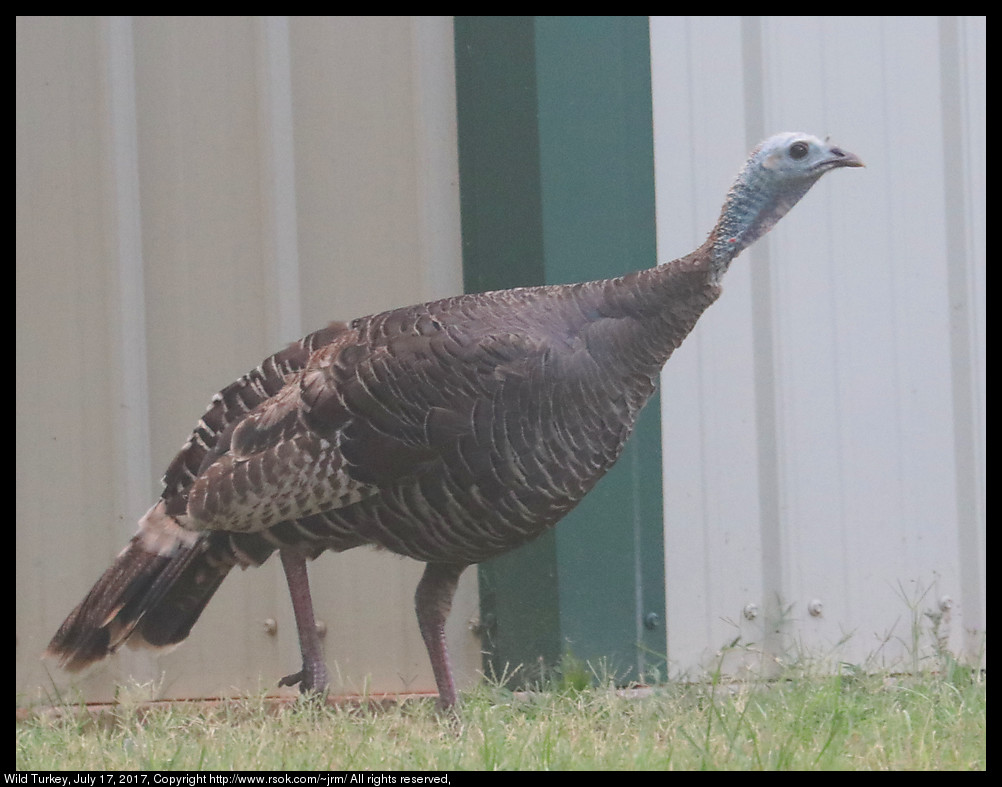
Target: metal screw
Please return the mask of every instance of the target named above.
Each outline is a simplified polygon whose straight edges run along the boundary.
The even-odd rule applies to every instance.
[[[644,627],[649,630],[655,630],[660,624],[660,616],[655,612],[649,612],[644,618]]]
[[[272,618],[264,619],[263,626],[264,630],[267,635],[272,636],[276,635],[277,631],[278,625],[276,620]]]
[[[477,617],[472,618],[469,622],[469,628],[476,636],[488,636],[492,634],[496,628],[497,622],[496,616],[492,613],[488,613],[481,618]]]
[[[750,621],[755,619],[759,613],[759,607],[756,603],[752,602],[745,605],[743,609],[743,616]]]
[[[943,595],[939,600],[938,604],[940,611],[945,612],[951,609],[954,603],[952,598],[947,595]]]
[[[823,607],[823,602],[819,599],[813,599],[808,603],[807,608],[810,615],[814,617],[818,617],[822,615]]]

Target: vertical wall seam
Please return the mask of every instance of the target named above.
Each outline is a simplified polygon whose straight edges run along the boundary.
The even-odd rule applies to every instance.
[[[122,479],[118,509],[123,513],[126,533],[131,536],[136,520],[149,504],[152,463],[150,451],[149,395],[144,262],[143,256],[133,27],[131,17],[107,17],[99,22],[100,48],[103,61],[106,105],[104,146],[107,165],[108,225],[115,256],[115,282],[117,302],[108,305],[117,310],[114,326],[119,372],[118,381],[119,423],[115,432],[119,462],[118,474]]]
[[[783,594],[785,578],[782,527],[780,504],[780,461],[778,456],[780,419],[776,374],[776,354],[773,315],[774,307],[770,241],[766,236],[749,250],[751,270],[752,320],[756,425],[762,572],[763,608],[765,615],[763,648],[767,654],[777,655],[782,649]],[[763,22],[761,17],[744,16],[741,25],[746,149],[751,149],[765,136],[766,76],[765,54],[763,50]]]
[[[264,262],[268,274],[266,279],[273,291],[265,293],[269,317],[267,331],[269,346],[278,347],[297,338],[303,333],[300,290],[300,269],[298,251],[298,230],[290,42],[288,17],[274,16],[257,18],[257,68],[259,124],[262,142],[260,156],[262,226],[261,234],[264,245]]]
[[[976,657],[972,650],[981,649],[978,629],[984,630],[985,621],[979,570],[979,504],[975,392],[973,302],[974,294],[971,228],[966,219],[968,212],[969,159],[965,129],[967,81],[964,68],[964,57],[959,18],[942,16],[939,23],[940,47],[944,190],[948,312],[950,319],[950,350],[958,543],[962,604],[961,617],[964,622],[967,656]]]
[[[143,246],[133,25],[132,17],[105,17],[98,22],[98,49],[104,82],[103,151],[104,160],[105,226],[109,235],[107,246],[113,255],[113,278],[107,307],[116,313],[109,316],[110,340],[117,355],[115,367],[118,387],[115,410],[110,411],[116,446],[117,508],[121,516],[120,525],[126,538],[134,532],[136,520],[149,505],[153,473],[150,440],[148,357]],[[156,663],[150,652],[130,652],[119,656],[118,663],[125,671],[142,681],[156,678]]]

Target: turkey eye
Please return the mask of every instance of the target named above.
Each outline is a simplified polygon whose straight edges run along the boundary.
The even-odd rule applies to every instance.
[[[808,144],[802,141],[799,141],[792,144],[790,148],[790,155],[793,159],[798,160],[804,158],[808,152]]]

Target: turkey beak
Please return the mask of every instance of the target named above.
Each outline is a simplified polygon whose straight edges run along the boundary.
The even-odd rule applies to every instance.
[[[819,165],[823,170],[827,170],[842,167],[864,167],[865,165],[861,159],[851,152],[845,151],[837,147],[833,146],[829,148],[829,156]]]

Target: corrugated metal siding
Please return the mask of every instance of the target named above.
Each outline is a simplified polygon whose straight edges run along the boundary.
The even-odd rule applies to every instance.
[[[61,620],[123,545],[160,489],[156,480],[215,392],[287,342],[327,322],[461,291],[452,27],[449,18],[21,18],[17,20],[17,691],[29,697],[51,685],[37,657]],[[161,658],[127,650],[77,682],[90,700],[107,699],[124,676],[161,681],[160,696],[210,696],[269,685],[300,664],[292,616],[280,568],[276,560],[259,570],[231,574],[184,646]],[[327,655],[340,691],[435,689],[412,609],[420,564],[358,549],[321,558],[313,571],[318,617],[328,625]],[[479,646],[466,625],[476,610],[476,573],[470,571],[450,623],[456,662],[465,682],[479,670]],[[267,618],[280,622],[276,637],[264,632]]]
[[[725,294],[671,361],[664,378],[666,560],[669,657],[676,673],[694,674],[740,634],[752,664],[759,655],[827,654],[851,631],[837,658],[899,660],[910,647],[913,620],[926,628],[946,597],[953,601],[941,625],[955,651],[978,652],[985,631],[985,23],[983,19],[713,18],[653,19],[652,38],[660,258],[686,253],[702,240],[744,155],[762,136],[791,128],[829,135],[864,158],[869,169],[829,175],[768,238],[742,257],[728,276]],[[451,22],[439,18],[229,18],[19,18],[16,43],[17,93],[17,692],[30,698],[52,686],[37,657],[62,618],[123,544],[158,490],[157,477],[215,391],[284,343],[325,322],[461,290]],[[127,650],[76,683],[90,700],[107,699],[125,675],[160,682],[160,696],[205,696],[267,685],[299,664],[292,617],[279,567],[270,565],[229,578],[184,647],[159,658]],[[434,688],[411,608],[420,566],[390,556],[358,551],[321,558],[314,573],[317,614],[329,625],[328,657],[342,690]],[[479,649],[466,624],[476,611],[475,574],[465,576],[450,623],[457,666],[467,682],[479,667]],[[277,637],[264,633],[266,619],[279,621]]]
[[[865,159],[868,169],[829,174],[775,230],[733,265],[722,297],[667,366],[663,382],[667,605],[670,663],[682,674],[718,664],[722,647],[741,637],[727,665],[808,655],[862,663],[911,664],[911,655],[931,652],[934,617],[953,652],[975,657],[983,648],[985,628],[985,20],[945,18],[728,18],[653,19],[652,51],[660,258],[669,259],[694,247],[714,223],[723,195],[747,150],[766,135],[787,129],[827,135]],[[912,645],[916,626],[923,631],[919,652]]]

